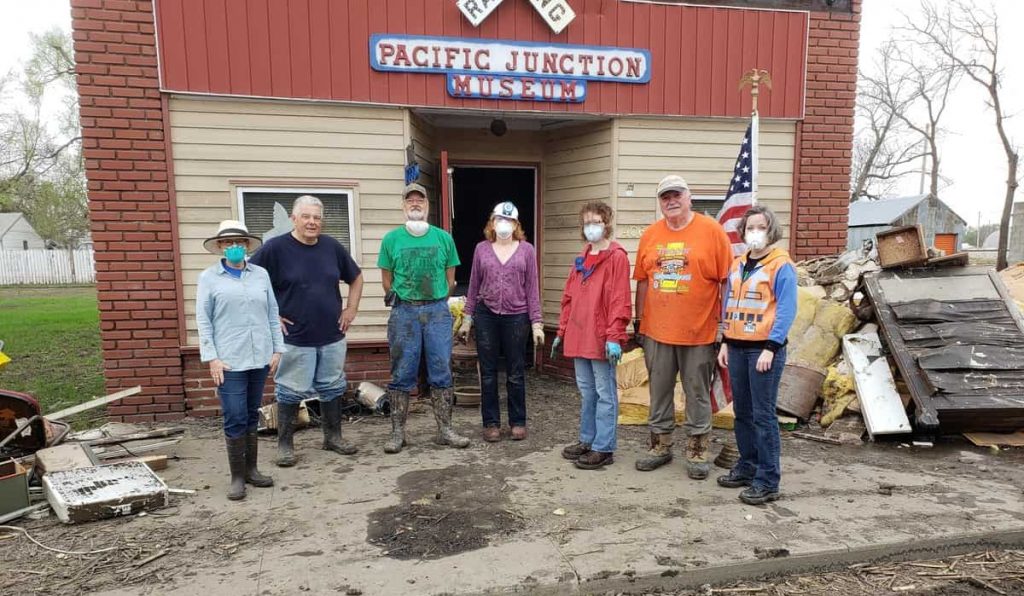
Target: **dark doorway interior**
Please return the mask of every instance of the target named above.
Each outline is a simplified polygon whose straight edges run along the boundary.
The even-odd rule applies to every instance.
[[[472,260],[476,244],[483,239],[483,229],[495,205],[503,201],[511,201],[518,207],[520,224],[526,232],[528,241],[535,245],[535,169],[522,167],[454,166],[452,175],[453,209],[452,233],[461,262],[456,271],[456,295],[464,295],[468,289]]]

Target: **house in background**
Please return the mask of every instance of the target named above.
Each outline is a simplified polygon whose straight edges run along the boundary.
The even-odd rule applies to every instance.
[[[847,250],[860,248],[867,239],[874,240],[876,234],[891,228],[919,224],[923,227],[926,244],[942,250],[949,254],[959,251],[967,228],[967,222],[953,211],[944,203],[930,194],[913,196],[875,200],[862,199],[849,204]]]
[[[0,213],[0,250],[18,250],[41,249],[46,248],[46,243],[25,218],[22,213]]]

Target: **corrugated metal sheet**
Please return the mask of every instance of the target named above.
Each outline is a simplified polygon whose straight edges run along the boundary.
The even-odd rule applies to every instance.
[[[476,29],[460,14],[454,1],[406,0],[159,0],[156,5],[162,88],[169,91],[233,95],[371,102],[404,105],[535,111],[742,117],[750,113],[750,92],[737,90],[741,74],[755,67],[771,71],[774,88],[761,94],[760,111],[767,118],[802,118],[809,13],[636,3],[616,0],[572,0],[578,18],[560,34],[555,36],[526,0],[507,0]],[[445,74],[378,73],[370,68],[369,37],[375,33],[430,35],[650,49],[652,56],[652,77],[649,84],[590,82],[587,101],[577,104],[450,98],[445,89]]]
[[[888,226],[905,213],[927,198],[928,195],[913,196],[876,200],[859,200],[850,204],[848,224],[849,227],[868,226]]]

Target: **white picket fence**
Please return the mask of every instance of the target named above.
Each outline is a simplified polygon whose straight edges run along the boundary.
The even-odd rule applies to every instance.
[[[49,285],[70,284],[86,284],[95,283],[95,265],[93,251],[89,248],[76,250],[72,253],[66,250],[47,250],[41,249],[0,251],[0,285],[45,284]]]

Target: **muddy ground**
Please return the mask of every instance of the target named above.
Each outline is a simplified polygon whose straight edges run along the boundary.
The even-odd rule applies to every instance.
[[[794,567],[773,567],[757,555],[787,553],[777,561],[806,561],[806,566],[845,569],[857,560],[896,554],[928,559],[928,549],[913,549],[914,544],[985,543],[990,536],[1024,535],[1024,449],[993,451],[977,448],[954,436],[926,449],[894,442],[856,446],[819,444],[783,435],[783,500],[760,508],[741,504],[733,491],[686,479],[678,446],[674,463],[650,474],[634,471],[632,462],[644,451],[645,428],[621,427],[615,465],[593,473],[579,470],[559,457],[561,446],[575,441],[578,399],[572,384],[531,374],[529,381],[529,439],[488,444],[479,440],[479,412],[457,407],[457,428],[475,439],[466,451],[433,445],[434,422],[427,403],[412,407],[408,448],[397,456],[381,452],[390,424],[386,418],[363,417],[343,425],[347,437],[362,448],[356,456],[344,457],[320,450],[318,428],[296,433],[300,465],[287,470],[272,467],[274,437],[262,440],[261,467],[275,477],[274,489],[250,489],[247,500],[234,504],[223,498],[228,478],[220,429],[214,422],[191,422],[169,468],[159,473],[171,487],[197,489],[196,496],[172,497],[172,507],[144,515],[74,526],[60,525],[53,517],[17,523],[46,546],[89,554],[64,554],[44,550],[20,534],[0,532],[0,594],[116,593],[121,594],[282,594],[301,593],[423,594],[534,591],[541,593],[674,593],[712,583],[711,593],[842,594],[893,593],[891,588],[916,584],[908,593],[947,594],[997,593],[963,579],[928,588],[912,574],[892,579],[862,567],[833,576],[817,574],[764,583],[735,584],[736,580],[793,571]],[[992,550],[1012,573],[1022,574],[1016,545]],[[1024,584],[999,584],[1005,593],[1024,593]],[[731,433],[715,430],[715,452]]]

